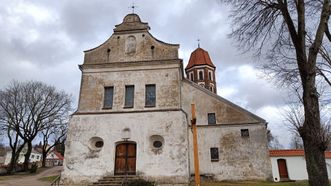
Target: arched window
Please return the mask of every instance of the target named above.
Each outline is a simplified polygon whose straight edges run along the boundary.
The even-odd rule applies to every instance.
[[[193,72],[190,72],[189,75],[189,79],[192,81],[194,81],[194,76]]]
[[[203,80],[204,79],[203,76],[203,71],[201,71],[203,70],[199,71],[199,80]]]
[[[214,92],[214,84],[212,83],[210,83],[209,86],[210,91],[213,92]]]
[[[212,75],[210,71],[209,70],[208,75],[209,80],[212,80]]]

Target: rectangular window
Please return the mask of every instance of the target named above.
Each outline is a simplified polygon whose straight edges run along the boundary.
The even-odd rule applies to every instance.
[[[150,84],[152,85],[146,85],[145,90],[146,91],[145,94],[145,106],[150,107],[155,107],[156,103],[156,91],[155,84]]]
[[[208,113],[208,124],[216,124],[216,118],[215,113]]]
[[[134,105],[134,85],[129,85],[125,86],[125,102],[124,107],[128,108],[132,108]]]
[[[219,152],[218,148],[213,147],[215,148],[210,148],[211,161],[213,162],[214,161],[219,161]]]
[[[241,137],[246,138],[250,137],[249,136],[249,130],[247,129],[241,129]]]
[[[113,87],[105,87],[104,90],[104,108],[112,108],[113,102]]]

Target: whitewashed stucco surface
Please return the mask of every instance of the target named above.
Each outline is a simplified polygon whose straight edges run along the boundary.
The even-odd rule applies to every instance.
[[[279,182],[280,180],[279,172],[278,167],[277,160],[280,159],[285,159],[287,167],[288,175],[290,180],[308,180],[308,175],[306,167],[306,162],[304,156],[286,156],[282,157],[270,157],[270,159],[272,167],[272,171],[273,179],[275,182]],[[331,178],[331,159],[327,157],[326,161],[327,165],[328,177]]]
[[[70,128],[67,146],[64,171],[62,175],[64,180],[68,180],[67,184],[71,183],[92,182],[97,180],[102,176],[114,174],[115,147],[116,143],[122,141],[123,135],[122,130],[128,128],[131,132],[130,141],[136,142],[137,146],[137,152],[136,169],[137,175],[145,177],[153,177],[159,181],[166,180],[168,176],[173,178],[167,181],[187,182],[189,173],[188,166],[188,148],[186,118],[182,112],[177,111],[171,112],[159,112],[123,114],[83,116],[73,117],[70,122]],[[159,135],[164,137],[164,145],[161,152],[156,153],[152,150],[149,137],[153,135]],[[89,148],[89,140],[93,137],[101,137],[104,141],[104,146],[98,153]]]

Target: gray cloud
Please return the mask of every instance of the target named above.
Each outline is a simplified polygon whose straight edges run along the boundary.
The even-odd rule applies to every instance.
[[[0,28],[0,88],[4,87],[13,79],[22,80],[40,80],[53,85],[72,94],[77,101],[80,82],[80,72],[77,65],[83,63],[83,51],[97,46],[104,42],[112,33],[115,25],[121,23],[124,16],[130,12],[131,0],[97,0],[89,1],[73,0],[69,1],[35,0],[26,1],[12,0],[5,0],[0,8],[0,24],[5,25]],[[284,92],[279,90],[263,79],[256,76],[255,61],[248,55],[241,55],[232,40],[226,37],[231,30],[227,8],[220,4],[220,1],[184,0],[179,1],[173,0],[164,1],[146,0],[137,1],[136,11],[144,22],[148,22],[151,28],[151,33],[159,39],[169,43],[180,43],[180,56],[186,65],[190,54],[197,46],[197,38],[201,39],[201,47],[208,51],[214,63],[217,67],[217,78],[220,95],[254,112],[260,113],[260,117],[271,118],[265,108],[276,108],[284,104],[283,99]],[[280,121],[273,121],[269,124],[275,128]]]

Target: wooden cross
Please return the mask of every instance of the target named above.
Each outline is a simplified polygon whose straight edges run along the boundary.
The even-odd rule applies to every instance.
[[[196,123],[196,117],[195,104],[191,104],[192,119],[191,122],[192,129],[193,135],[193,141],[194,159],[195,177],[195,184],[196,186],[200,186],[201,184],[200,178],[199,165],[198,148],[197,130]]]

